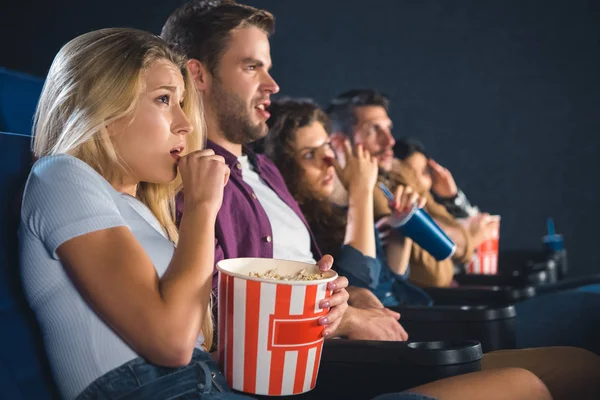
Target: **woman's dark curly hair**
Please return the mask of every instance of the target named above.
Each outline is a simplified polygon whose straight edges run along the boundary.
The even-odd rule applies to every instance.
[[[315,121],[320,123],[328,130],[329,123],[326,114],[310,99],[281,98],[272,102],[269,108],[271,116],[267,121],[270,130],[266,137],[254,145],[255,151],[263,153],[272,160],[284,177],[290,191],[299,203],[307,197],[311,198],[308,188],[302,178],[303,174],[300,166],[296,161],[296,153],[294,147],[297,130],[310,125]]]
[[[296,153],[294,146],[298,129],[308,126],[315,122],[320,122],[329,133],[329,122],[326,114],[313,100],[305,99],[282,98],[272,102],[269,108],[271,116],[267,121],[269,132],[265,138],[254,144],[254,150],[265,155],[272,160],[281,173],[291,193],[299,204],[322,250],[326,253],[331,254],[335,257],[343,243],[346,225],[346,214],[340,209],[332,205],[328,199],[317,197],[304,178],[301,167],[296,160]]]

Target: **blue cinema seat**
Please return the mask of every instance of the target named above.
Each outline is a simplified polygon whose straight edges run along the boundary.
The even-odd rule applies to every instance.
[[[15,400],[39,400],[56,398],[56,396],[42,344],[41,334],[32,312],[25,301],[20,282],[18,266],[18,244],[17,233],[21,192],[31,164],[30,139],[29,135],[23,135],[0,132],[0,399]]]
[[[36,106],[43,86],[43,80],[39,78],[16,72],[0,67],[0,131],[11,132],[30,135]]]

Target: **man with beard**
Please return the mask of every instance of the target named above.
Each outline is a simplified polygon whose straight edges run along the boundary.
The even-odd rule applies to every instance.
[[[343,93],[332,100],[327,112],[333,128],[332,141],[334,147],[346,138],[350,139],[352,143],[361,144],[377,158],[380,171],[380,180],[393,190],[399,184],[408,185],[428,199],[425,209],[437,222],[457,245],[456,251],[451,259],[439,261],[415,243],[413,243],[410,260],[411,272],[410,280],[421,287],[449,287],[454,274],[454,261],[460,264],[469,262],[474,250],[481,242],[492,235],[497,226],[497,222],[482,215],[469,219],[468,225],[464,226],[455,219],[444,206],[435,201],[428,188],[423,187],[415,172],[402,162],[394,158],[394,146],[396,142],[392,134],[392,122],[388,115],[389,101],[385,95],[370,89],[356,89]],[[390,211],[386,200],[380,190],[375,191],[375,218],[389,215]],[[379,222],[382,232],[390,231],[385,226],[384,219]]]
[[[268,109],[271,96],[279,91],[279,87],[269,73],[271,64],[269,36],[273,31],[274,20],[270,13],[230,1],[198,0],[186,3],[174,12],[164,25],[161,37],[189,57],[188,66],[204,105],[209,142],[206,146],[225,159],[232,171],[215,225],[215,262],[226,258],[249,257],[276,258],[313,262],[321,258],[319,249],[298,205],[289,192],[277,168],[265,157],[256,155],[245,146],[267,134]],[[324,322],[326,336],[346,336],[353,339],[388,340],[407,340],[407,334],[398,322],[400,315],[384,308],[378,299],[366,289],[350,289],[350,306],[344,314],[346,291],[341,291],[321,307],[334,306]],[[455,398],[493,398],[495,382],[513,382],[510,388],[501,383],[499,392],[525,387],[532,383],[529,377],[521,376],[520,383],[500,375],[514,370],[504,370],[481,374],[462,376],[432,383],[443,390],[435,392],[421,391],[442,398],[453,392],[461,395]],[[466,379],[455,389],[444,385],[457,378]],[[588,384],[586,371],[575,370],[582,379],[577,382]],[[338,288],[348,285],[345,277],[337,281]],[[506,393],[507,398],[519,398],[518,392]],[[177,211],[183,212],[183,202],[180,197]],[[325,256],[322,261],[326,264],[332,263],[331,257]],[[510,367],[510,355],[505,366]],[[555,365],[548,358],[547,365]],[[216,279],[212,285],[216,292]],[[524,398],[536,397],[532,394]]]
[[[414,172],[400,160],[394,158],[393,148],[396,142],[392,134],[393,123],[388,114],[389,99],[381,93],[371,89],[356,89],[345,92],[332,100],[327,110],[332,128],[331,141],[334,148],[347,139],[356,144],[360,144],[378,159],[380,179],[393,190],[398,185],[409,185],[420,193],[428,198],[425,208],[430,214],[451,235],[458,245],[456,259],[465,261],[469,259],[473,249],[473,239],[485,226],[469,227],[468,230],[457,224],[446,208],[435,201],[427,189],[423,188]],[[600,398],[600,387],[599,376],[600,358],[591,352],[579,348],[562,346],[514,350],[495,351],[485,354],[482,361],[482,369],[487,370],[503,367],[518,367],[527,369],[536,374],[548,387],[554,398]],[[433,276],[437,282],[445,282],[447,287],[452,279],[453,269],[451,260],[439,261],[414,243],[410,259],[411,275],[419,272],[418,268],[428,269],[427,273],[420,276]],[[589,333],[586,325],[573,322],[572,326],[566,323],[567,318],[554,318],[551,323],[557,326],[560,331],[571,333],[575,337]],[[388,203],[381,191],[376,188],[374,197],[376,218],[390,214]],[[518,303],[517,314],[527,310],[522,307],[528,303]],[[537,338],[544,336],[544,325],[540,325]],[[550,320],[557,310],[548,307]],[[380,228],[385,222],[385,217],[378,221]],[[531,325],[536,325],[537,319],[532,317]],[[429,279],[426,286],[432,286],[433,279]],[[416,279],[418,284],[426,278]],[[529,342],[536,342],[534,336]]]
[[[161,37],[189,57],[188,66],[203,101],[209,141],[206,146],[224,158],[231,171],[230,181],[225,188],[223,203],[215,223],[215,263],[223,259],[242,257],[253,257],[286,259],[313,263],[317,260],[329,266],[333,261],[330,256],[322,256],[298,205],[289,192],[278,170],[268,159],[249,150],[245,145],[265,136],[268,131],[266,122],[269,117],[270,96],[278,92],[280,88],[268,72],[271,66],[270,47],[268,37],[273,30],[274,20],[270,13],[229,1],[192,1],[182,6],[171,15],[163,28]],[[322,308],[332,307],[329,314],[318,322],[325,326],[324,336],[338,335],[356,339],[405,340],[409,337],[398,322],[399,314],[387,309],[366,289],[350,288],[351,302],[363,308],[347,307],[346,278],[341,277],[330,284],[335,294],[321,303]],[[183,212],[183,198],[178,198],[178,213]],[[217,290],[216,271],[213,277],[213,290]]]

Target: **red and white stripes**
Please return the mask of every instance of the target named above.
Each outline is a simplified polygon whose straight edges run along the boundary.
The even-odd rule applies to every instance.
[[[495,233],[493,237],[481,243],[477,250],[473,255],[467,267],[467,273],[472,274],[494,275],[498,273],[499,236],[499,230],[493,233]]]
[[[238,278],[221,272],[219,277],[219,359],[227,381],[233,389],[249,393],[268,395],[289,395],[302,393],[314,388],[318,371],[323,342],[322,329],[317,320],[328,312],[319,308],[320,301],[331,294],[326,287],[327,283],[311,285],[289,285],[273,282],[264,282]]]

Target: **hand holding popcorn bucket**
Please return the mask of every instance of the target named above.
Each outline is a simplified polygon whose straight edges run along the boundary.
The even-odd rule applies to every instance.
[[[281,396],[299,394],[312,390],[315,386],[320,363],[324,329],[317,321],[329,312],[318,305],[324,298],[332,296],[326,285],[337,278],[337,273],[331,270],[320,272],[317,266],[301,262],[254,258],[239,258],[220,261],[217,265],[219,272],[218,309],[218,347],[219,363],[228,383],[233,389],[251,394]]]

